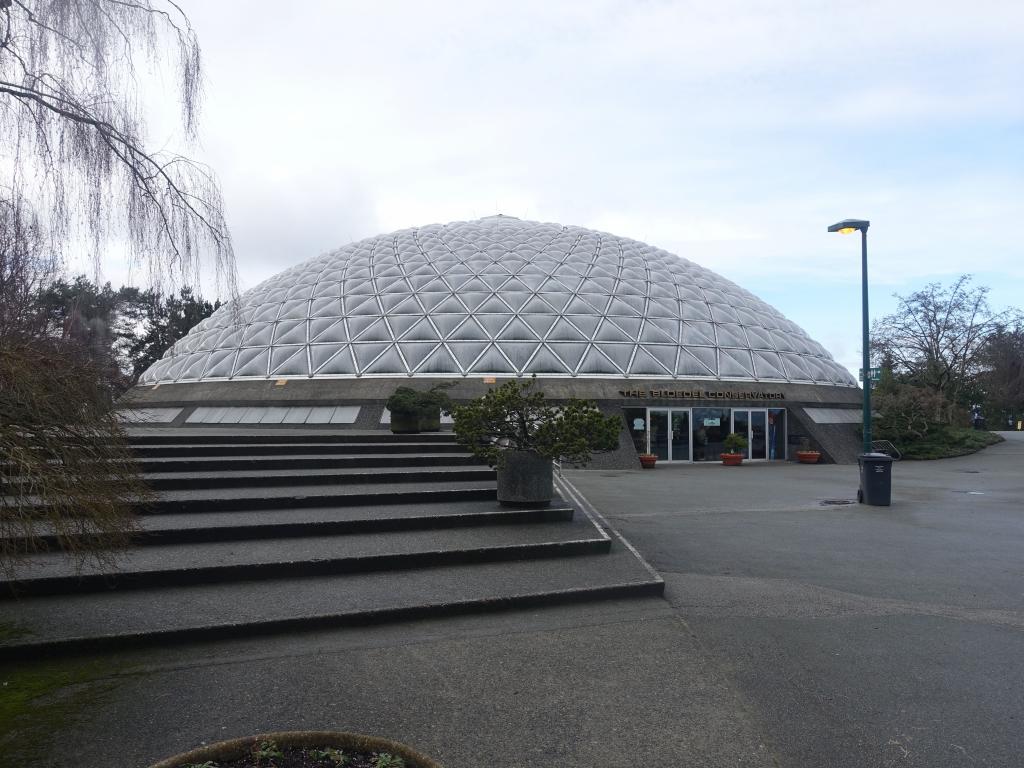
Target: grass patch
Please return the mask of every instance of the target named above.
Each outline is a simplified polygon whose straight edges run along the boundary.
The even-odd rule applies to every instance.
[[[1004,441],[1002,437],[987,431],[944,425],[935,425],[924,438],[913,440],[903,439],[899,441],[894,441],[905,459],[924,460],[947,458],[971,454],[996,443]]]
[[[108,691],[117,683],[111,674],[119,670],[116,663],[108,659],[73,659],[69,660],[0,665],[0,751],[5,765],[41,765],[46,758],[51,745],[52,734],[63,729],[99,696]]]

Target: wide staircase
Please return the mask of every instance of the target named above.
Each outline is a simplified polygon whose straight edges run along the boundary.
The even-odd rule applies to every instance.
[[[60,551],[49,551],[20,566],[12,579],[0,580],[0,660],[330,628],[581,601],[661,594],[664,583],[560,481],[562,496],[544,508],[505,508],[497,503],[494,471],[478,463],[446,434],[412,435],[262,429],[228,431],[148,428],[132,436],[133,449],[156,499],[138,510],[141,530],[131,548],[106,565],[93,561],[80,565]]]

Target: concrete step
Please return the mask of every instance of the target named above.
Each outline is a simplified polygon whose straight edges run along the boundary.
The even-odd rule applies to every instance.
[[[249,512],[255,510],[282,509],[296,509],[331,506],[365,506],[418,503],[432,504],[459,501],[492,501],[496,499],[496,484],[493,478],[489,480],[461,481],[439,480],[394,484],[386,486],[376,482],[342,485],[295,485],[258,488],[222,488],[171,490],[159,492],[156,498],[137,509],[141,515],[225,512]]]
[[[662,594],[664,584],[617,542],[609,554],[556,559],[446,566],[428,569],[395,571],[387,574],[348,574],[164,588],[158,591],[118,591],[82,595],[27,598],[4,605],[5,619],[25,634],[0,640],[0,660],[5,661],[95,651],[111,651],[124,648],[296,632],[480,612]]]
[[[180,458],[176,457],[157,457],[142,459],[138,462],[144,472],[188,472],[217,471],[226,472],[252,470],[339,468],[348,467],[403,467],[426,466],[480,466],[481,462],[468,453],[410,453],[373,453],[362,455],[337,454],[329,456],[311,454],[279,455],[245,455],[214,457]]]
[[[247,456],[278,456],[309,455],[346,456],[371,455],[383,453],[400,454],[444,453],[461,454],[466,451],[460,444],[446,442],[406,442],[386,444],[378,443],[351,443],[325,442],[285,443],[270,440],[256,444],[250,443],[228,442],[212,444],[195,444],[187,442],[139,443],[130,446],[135,457],[144,459],[160,457],[222,457]]]
[[[229,488],[252,489],[280,486],[326,486],[381,484],[402,484],[424,482],[482,482],[495,481],[495,470],[485,466],[459,467],[438,466],[426,468],[416,467],[396,467],[375,469],[362,467],[326,469],[307,469],[227,472],[165,472],[144,474],[143,479],[150,488],[160,491],[164,490]]]
[[[22,598],[45,595],[74,594],[132,589],[156,589],[175,586],[365,572],[527,559],[560,558],[608,552],[611,540],[587,519],[536,525],[499,525],[462,529],[408,531],[196,544],[136,548],[118,557],[115,566],[92,563],[79,564],[59,553],[43,553],[16,568],[12,579],[0,579],[0,596]]]
[[[423,530],[490,525],[519,525],[572,520],[572,507],[557,505],[531,509],[510,509],[502,507],[493,501],[459,501],[446,503],[340,507],[316,507],[301,509],[250,510],[222,513],[156,515],[139,517],[140,532],[132,543],[136,546],[161,546],[176,544],[291,538],[411,530]],[[42,528],[36,539],[52,551],[60,550],[62,542]],[[24,551],[25,546],[14,539],[6,539],[14,551]]]
[[[224,443],[241,444],[260,444],[268,442],[283,444],[324,443],[351,444],[453,443],[455,439],[451,433],[425,433],[396,435],[384,430],[361,432],[345,430],[301,430],[269,427],[264,429],[240,429],[204,430],[185,428],[152,428],[140,430],[129,430],[128,437],[129,444],[220,444]]]

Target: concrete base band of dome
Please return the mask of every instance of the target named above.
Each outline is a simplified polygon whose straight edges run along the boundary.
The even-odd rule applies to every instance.
[[[768,462],[792,460],[805,437],[829,462],[854,463],[859,450],[860,392],[855,388],[781,383],[539,378],[536,385],[553,403],[571,397],[593,400],[607,414],[621,415],[623,424],[618,451],[595,456],[591,469],[638,468],[638,453],[655,453],[663,463],[718,463],[725,435],[735,431],[748,438],[747,460]],[[152,423],[174,428],[297,428],[373,430],[387,428],[384,403],[396,386],[426,388],[429,382],[401,377],[351,380],[316,379],[213,381],[136,387],[119,403],[124,410],[170,413],[173,419]],[[318,409],[337,415],[335,423],[239,423],[233,416],[227,423],[191,418],[200,409],[240,412],[243,407],[293,411]],[[497,377],[455,380],[448,394],[457,402],[477,397],[508,379]]]

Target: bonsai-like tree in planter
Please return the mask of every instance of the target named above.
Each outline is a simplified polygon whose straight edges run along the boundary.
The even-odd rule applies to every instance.
[[[724,451],[721,455],[722,463],[729,466],[741,465],[743,457],[743,451],[747,448],[748,444],[747,440],[743,435],[734,432],[729,434],[725,439],[723,443]]]
[[[571,399],[560,405],[545,403],[543,391],[531,391],[536,379],[526,382],[510,381],[471,402],[453,407],[454,429],[457,440],[498,471],[498,501],[507,504],[536,504],[549,502],[553,496],[552,460],[558,459],[577,465],[586,465],[594,453],[613,450],[618,447],[621,419],[616,416],[604,416],[593,402]]]
[[[445,390],[453,386],[454,382],[444,382],[435,385],[426,391],[418,390],[403,386],[397,388],[387,401],[386,406],[391,414],[391,432],[398,434],[407,434],[440,430],[440,413],[451,413],[451,402]]]

